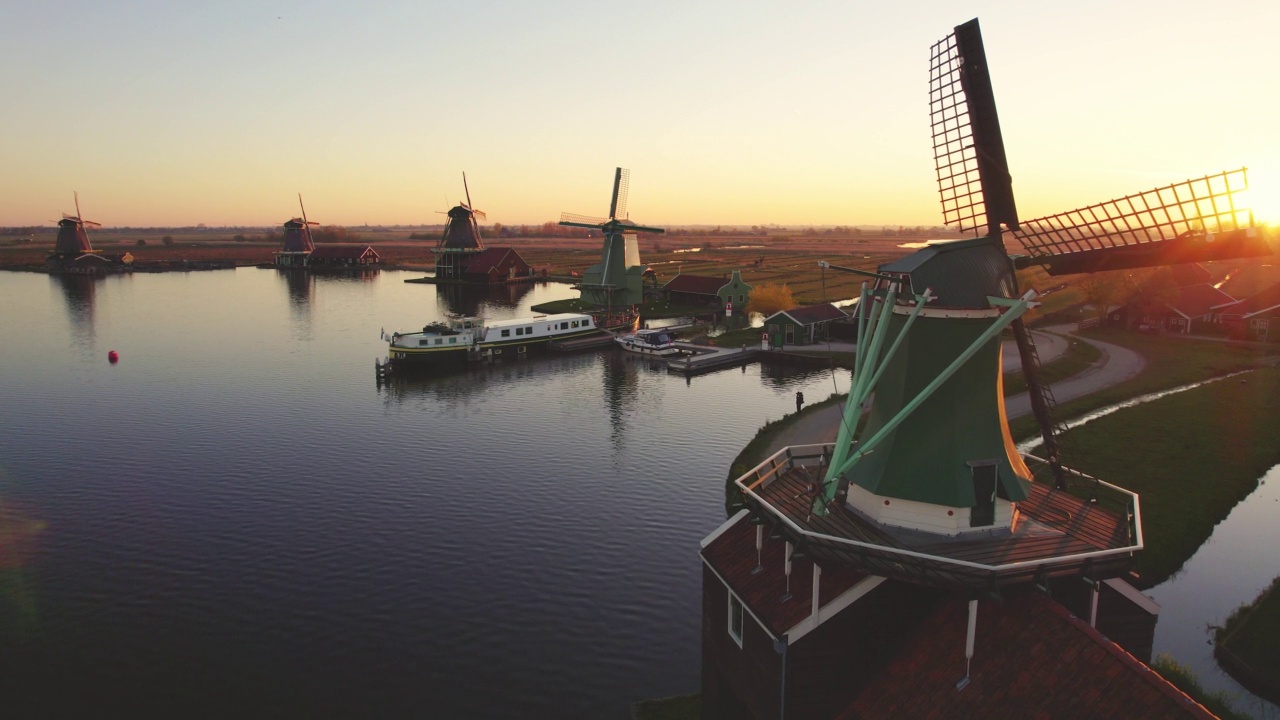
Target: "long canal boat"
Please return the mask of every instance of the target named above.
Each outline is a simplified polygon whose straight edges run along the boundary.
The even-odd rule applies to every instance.
[[[445,322],[430,323],[421,332],[393,333],[389,342],[389,359],[396,365],[432,365],[523,356],[530,352],[544,350],[549,341],[573,338],[596,333],[598,328],[592,314],[560,313],[513,319],[487,321],[478,317],[451,317]]]

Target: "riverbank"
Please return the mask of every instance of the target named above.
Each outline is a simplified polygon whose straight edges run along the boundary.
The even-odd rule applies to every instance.
[[[1280,656],[1276,653],[1280,645],[1280,578],[1276,578],[1269,587],[1252,602],[1237,609],[1215,633],[1214,655],[1224,670],[1252,692],[1274,703],[1280,704]]]

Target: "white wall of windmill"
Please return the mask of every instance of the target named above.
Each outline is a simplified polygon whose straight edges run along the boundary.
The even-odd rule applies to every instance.
[[[1012,524],[1015,503],[996,497],[994,524],[981,527],[970,527],[971,507],[951,507],[876,495],[850,482],[846,499],[848,507],[879,523],[887,526],[951,536],[989,531],[993,529],[1008,529]]]

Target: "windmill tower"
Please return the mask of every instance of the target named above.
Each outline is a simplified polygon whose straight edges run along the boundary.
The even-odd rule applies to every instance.
[[[92,247],[86,231],[87,227],[101,227],[100,223],[82,219],[78,198],[78,191],[74,195],[76,211],[75,216],[62,213],[62,218],[58,223],[58,231],[54,249],[50,256],[50,262],[54,264],[66,265],[76,258],[85,254],[96,252]]]
[[[483,251],[484,247],[477,221],[488,218],[484,212],[473,207],[470,197],[465,174],[463,172],[464,191],[467,201],[454,207],[447,212],[448,218],[441,239],[433,250],[436,256],[435,270],[437,279],[450,280],[461,280],[472,258]]]
[[[579,285],[583,300],[597,305],[610,307],[640,305],[643,301],[643,275],[646,269],[640,260],[637,232],[664,233],[663,229],[637,225],[628,219],[626,209],[629,187],[629,170],[618,167],[616,171],[608,218],[602,218],[563,213],[559,224],[565,226],[599,229],[605,235],[600,263],[592,266],[584,273],[583,280]]]
[[[973,237],[930,245],[866,275],[859,304],[856,371],[834,445],[790,449],[735,482],[752,514],[809,554],[852,564],[860,570],[919,584],[972,589],[1082,575],[1095,580],[1126,573],[1133,552],[1143,547],[1137,495],[1066,468],[1061,459],[1050,394],[1035,378],[1035,347],[1019,318],[1035,303],[1036,292],[1019,289],[1014,269],[1039,264],[1055,275],[1265,255],[1272,251],[1253,228],[1252,212],[1236,206],[1236,193],[1248,187],[1245,169],[1220,173],[1033,220],[1019,221],[977,19],[959,25],[931,53],[930,109],[937,178],[945,221]],[[1033,409],[1046,445],[1045,459],[1023,458],[1014,447],[1005,413],[1001,383],[1001,331],[1011,327],[1026,368]],[[1007,230],[1026,252],[1010,255],[1003,242]],[[1067,491],[1083,485],[1093,503]],[[865,427],[854,433],[864,409],[869,408]]]
[[[300,218],[295,217],[284,223],[281,250],[276,253],[276,266],[283,268],[300,268],[305,266],[308,256],[314,251],[315,247],[310,227],[318,224],[307,219],[301,194],[298,195],[302,214]]]

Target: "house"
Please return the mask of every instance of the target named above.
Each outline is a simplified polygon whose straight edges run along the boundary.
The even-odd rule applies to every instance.
[[[380,258],[377,252],[369,245],[338,245],[319,245],[307,255],[306,264],[307,268],[356,268],[367,267],[377,264]]]
[[[1201,321],[1209,322],[1215,308],[1233,302],[1234,298],[1206,283],[1178,287],[1174,297],[1164,305],[1171,311],[1164,316],[1164,327],[1171,332],[1191,333],[1193,322]]]
[[[491,247],[475,253],[456,257],[459,267],[455,277],[468,282],[494,283],[533,277],[535,271],[519,254],[515,249],[507,247]]]
[[[744,311],[750,297],[752,286],[743,281],[739,270],[733,270],[731,277],[715,277],[684,274],[679,274],[660,289],[667,302],[679,304],[706,305],[719,310],[731,311],[736,307],[740,313]]]
[[[834,322],[847,320],[848,316],[841,310],[828,303],[803,306],[777,312],[765,319],[764,324],[770,347],[781,347],[794,344],[810,344],[828,339],[830,325]]]
[[[999,600],[867,574],[847,565],[800,556],[785,539],[773,537],[766,525],[756,525],[744,511],[703,540],[702,718],[785,718],[1120,717],[1173,717],[1212,718],[1211,714],[1147,666],[1158,606],[1119,578],[1100,581],[1096,603],[1084,602],[1079,616],[1032,586],[1003,589]],[[1102,633],[1136,638],[1134,646],[1122,647]],[[1061,583],[1051,595],[1057,599],[1068,585]]]
[[[1234,335],[1265,342],[1280,342],[1280,283],[1277,283],[1248,298],[1216,307],[1215,311],[1219,314],[1223,323],[1228,326]]]

